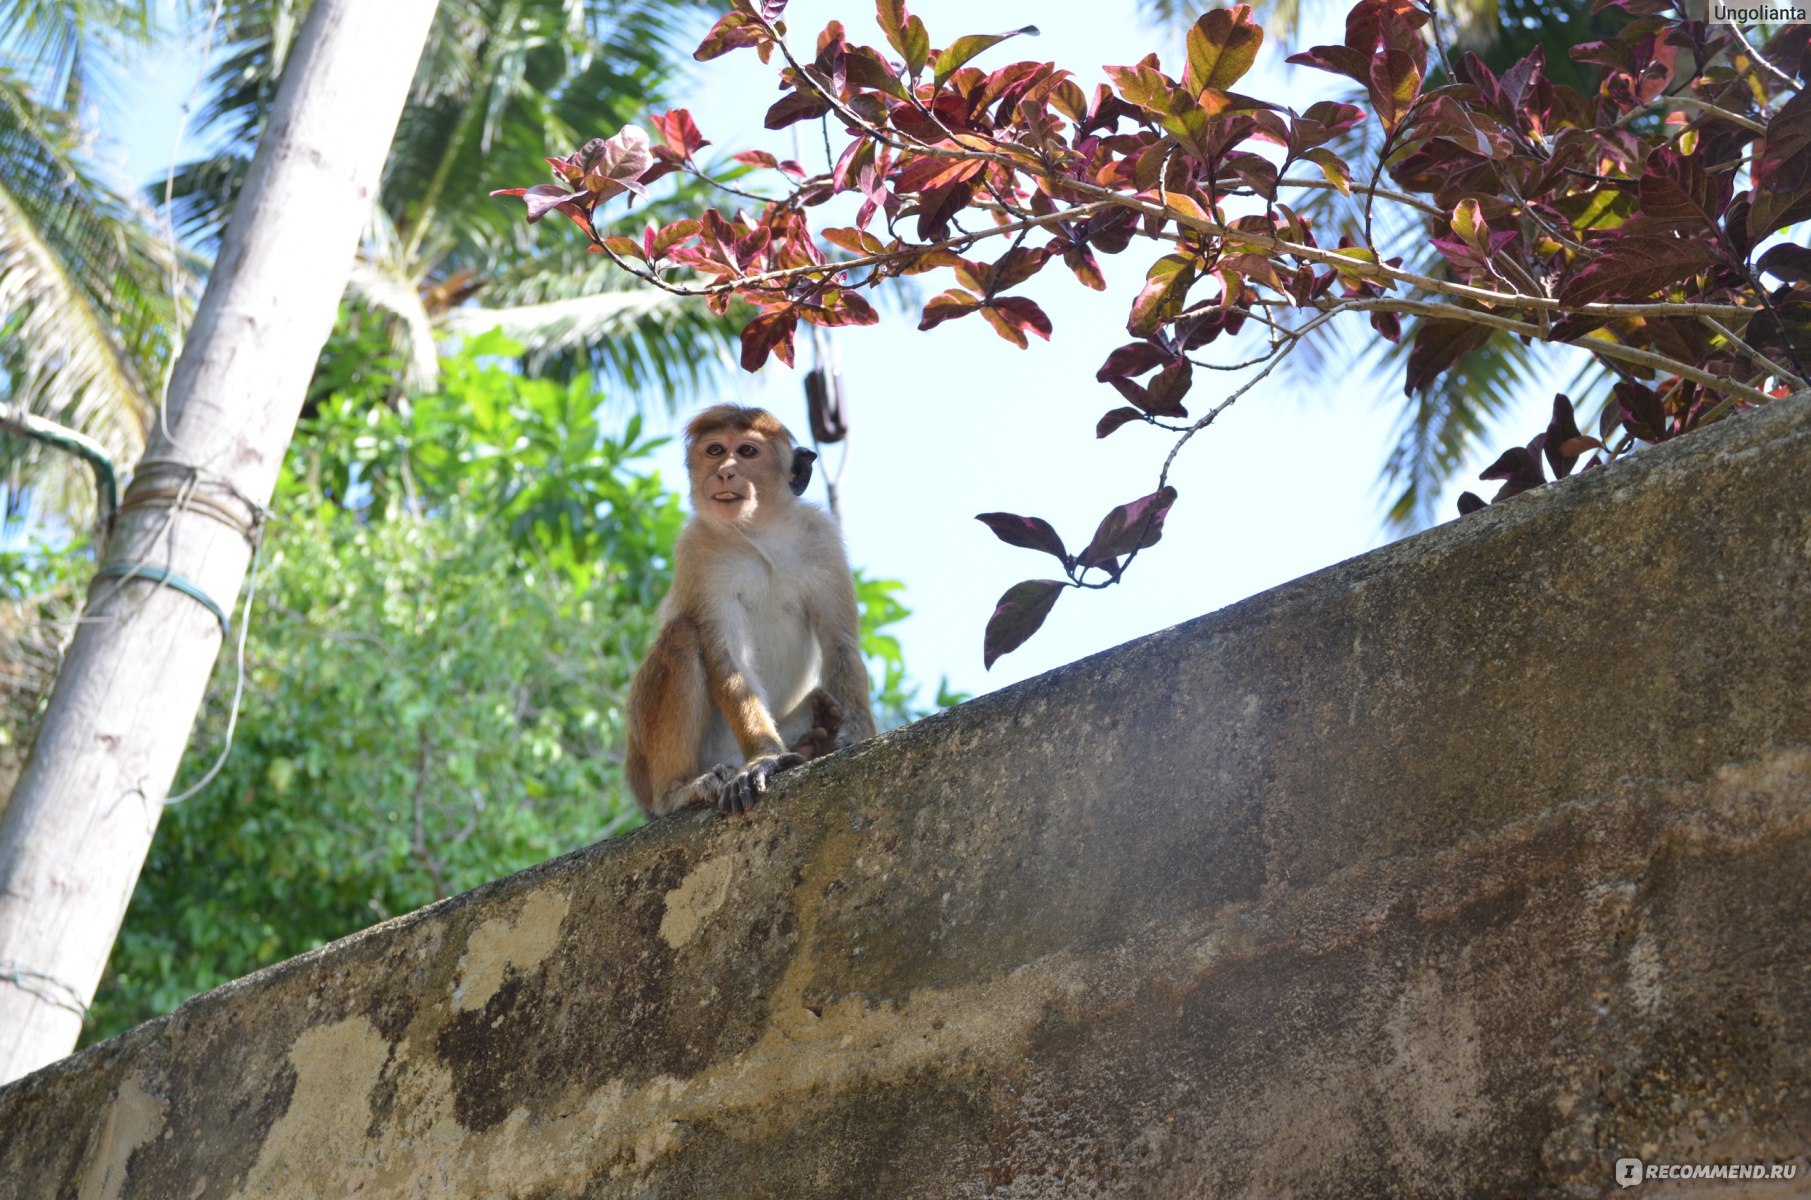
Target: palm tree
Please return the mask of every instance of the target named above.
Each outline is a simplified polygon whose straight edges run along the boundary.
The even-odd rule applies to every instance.
[[[96,70],[112,52],[153,34],[149,0],[0,0],[0,418],[10,432],[56,425],[89,438],[117,463],[136,460],[153,417],[178,311],[190,298],[194,277],[144,205],[105,184],[87,153],[88,135],[79,118]],[[40,441],[9,436],[0,440],[0,463],[8,517],[30,504],[79,524],[92,512],[94,492],[83,475]]]
[[[572,146],[631,121],[660,99],[698,0],[443,0],[392,150],[351,286],[355,321],[382,321],[407,364],[412,388],[430,386],[437,373],[434,339],[447,334],[471,335],[499,325],[526,348],[529,369],[563,374],[595,368],[633,388],[671,395],[724,360],[727,324],[662,292],[641,287],[585,253],[576,235],[560,242],[521,223],[519,210],[487,197],[496,184],[541,174],[549,147]],[[225,21],[227,47],[212,75],[212,97],[200,115],[201,130],[224,141],[221,151],[185,167],[176,180],[178,218],[185,233],[203,243],[219,229],[245,175],[304,0],[241,0]]]

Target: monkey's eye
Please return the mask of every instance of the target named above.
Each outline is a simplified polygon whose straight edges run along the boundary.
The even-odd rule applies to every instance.
[[[723,456],[725,449],[724,445],[720,443],[710,443],[705,447],[704,451],[707,457],[715,458]]]
[[[738,448],[737,453],[738,457],[745,458],[752,458],[758,455],[758,447],[752,443],[745,443]]]

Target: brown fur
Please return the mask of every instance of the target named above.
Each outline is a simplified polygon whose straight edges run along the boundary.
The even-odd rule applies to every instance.
[[[700,802],[738,811],[750,807],[772,774],[874,734],[868,678],[860,653],[857,609],[850,572],[835,523],[817,507],[797,500],[788,487],[796,444],[785,426],[763,409],[718,404],[688,422],[685,439],[694,513],[678,541],[673,589],[663,606],[664,625],[630,689],[626,769],[632,789],[645,811],[660,816]],[[815,647],[820,670],[809,691],[785,713],[769,709],[801,676],[804,660],[790,657],[802,637]],[[739,750],[743,766],[704,761],[709,744],[725,726]],[[760,679],[762,661],[774,675]]]

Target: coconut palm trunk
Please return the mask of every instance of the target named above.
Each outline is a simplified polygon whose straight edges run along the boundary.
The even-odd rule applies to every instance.
[[[222,642],[223,622],[184,584],[228,610],[247,574],[256,516],[270,497],[321,346],[330,330],[387,152],[435,7],[435,0],[315,0],[286,70],[267,127],[170,387],[167,422],[153,436],[127,495],[30,757],[0,822],[0,1083],[13,1079],[69,1053],[101,976]]]

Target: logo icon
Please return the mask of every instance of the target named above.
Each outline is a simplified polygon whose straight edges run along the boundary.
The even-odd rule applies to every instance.
[[[1643,1165],[1641,1160],[1636,1158],[1623,1158],[1616,1161],[1614,1178],[1621,1187],[1631,1187],[1640,1183],[1643,1178]]]

